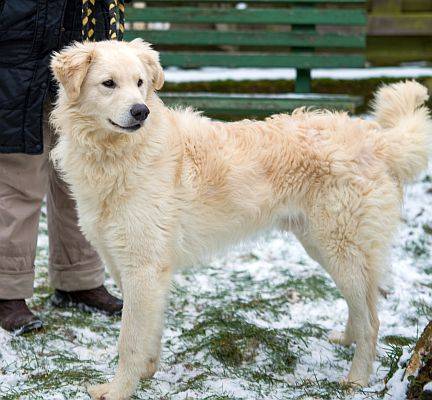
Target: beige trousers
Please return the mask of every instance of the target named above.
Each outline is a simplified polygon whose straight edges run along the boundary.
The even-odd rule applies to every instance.
[[[10,154],[0,154],[0,299],[20,299],[32,297],[33,292],[34,270],[39,218],[43,199],[47,196],[48,231],[49,243],[49,274],[51,283],[54,288],[68,291],[92,289],[103,284],[104,278],[104,268],[97,254],[84,237],[78,226],[75,204],[66,185],[58,176],[48,158],[48,154],[54,139],[53,134],[47,122],[50,107],[47,103],[44,112],[44,153],[40,155]]]

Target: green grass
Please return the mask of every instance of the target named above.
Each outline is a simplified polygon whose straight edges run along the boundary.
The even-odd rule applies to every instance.
[[[399,362],[401,357],[403,353],[403,346],[395,344],[389,344],[386,348],[386,355],[380,359],[383,367],[387,367],[388,371],[385,378],[385,382],[388,382],[393,376],[399,367]]]
[[[430,247],[429,240],[426,236],[422,236],[414,240],[410,240],[405,243],[405,250],[410,253],[411,253],[413,257],[418,258],[428,258],[430,255]]]
[[[273,372],[292,372],[297,358],[294,352],[289,348],[298,345],[298,336],[287,330],[278,330],[259,327],[247,321],[238,314],[220,308],[212,307],[206,311],[199,319],[203,320],[183,333],[181,338],[191,343],[187,351],[177,355],[178,359],[188,353],[196,354],[204,349],[209,355],[228,367],[241,367],[254,363],[258,348],[261,349],[261,354],[266,360],[264,367],[270,366]]]

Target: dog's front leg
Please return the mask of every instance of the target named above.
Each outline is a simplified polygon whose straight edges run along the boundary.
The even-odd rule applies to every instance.
[[[127,400],[134,393],[139,383],[140,378],[149,378],[155,373],[158,365],[165,304],[171,279],[171,268],[156,266],[129,268],[122,271],[121,278],[123,289],[124,302],[119,343],[119,364],[114,379],[109,383],[90,387],[89,392],[93,399],[102,400]]]

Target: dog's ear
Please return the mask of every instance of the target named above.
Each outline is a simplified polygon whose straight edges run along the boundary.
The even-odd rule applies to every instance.
[[[51,68],[55,78],[64,88],[69,99],[76,100],[79,96],[82,84],[87,73],[93,56],[94,46],[90,43],[75,43],[58,53],[55,52],[51,60]]]
[[[150,69],[150,73],[152,74],[152,81],[155,91],[161,89],[164,83],[164,73],[161,65],[159,59],[159,53],[151,48],[151,45],[139,38],[136,38],[128,44],[137,51],[137,55],[145,66]]]

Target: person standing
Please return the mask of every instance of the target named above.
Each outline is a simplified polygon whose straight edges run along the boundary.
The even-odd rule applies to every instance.
[[[114,314],[121,313],[122,301],[111,295],[104,286],[104,268],[98,255],[84,237],[79,228],[75,204],[66,185],[58,175],[49,160],[49,151],[55,139],[48,122],[51,105],[55,98],[56,88],[50,76],[49,65],[52,52],[82,38],[82,2],[78,0],[0,0],[0,327],[19,334],[40,328],[43,323],[28,307],[25,301],[33,295],[34,270],[39,218],[43,201],[46,195],[48,222],[49,250],[49,275],[51,284],[55,290],[52,301],[55,306],[74,306]],[[95,3],[95,16],[97,22],[94,36],[96,40],[107,39],[109,24],[106,0],[86,0]]]

